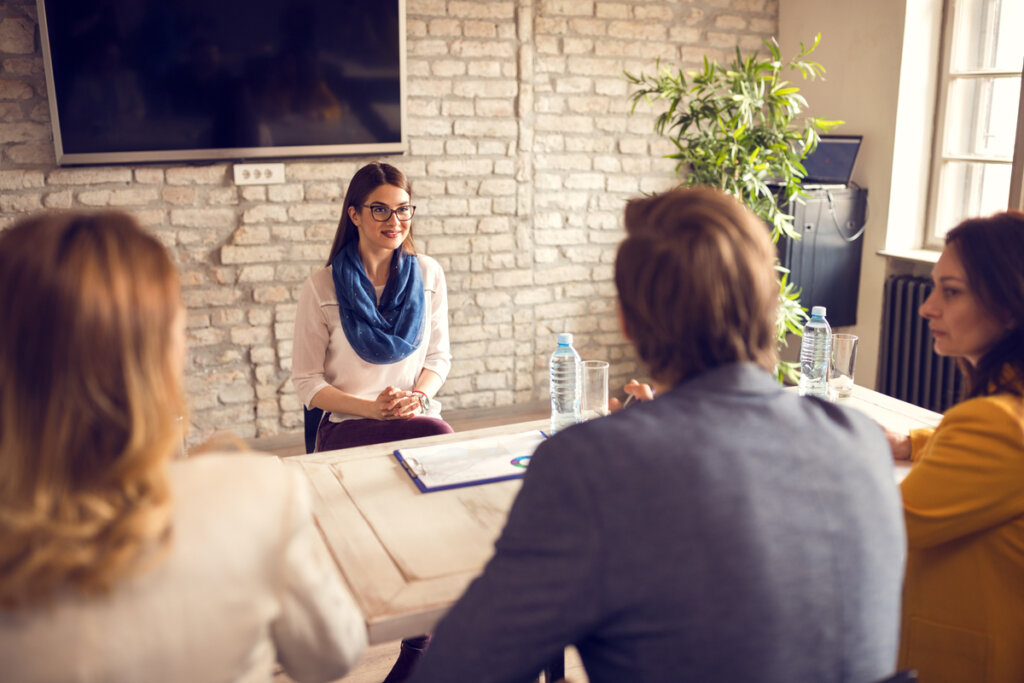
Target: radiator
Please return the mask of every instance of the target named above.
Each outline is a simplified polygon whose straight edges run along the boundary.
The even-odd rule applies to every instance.
[[[885,286],[883,319],[878,382],[877,386],[882,393],[937,412],[943,412],[961,398],[964,380],[953,358],[938,356],[933,350],[932,337],[925,319],[919,315],[918,310],[934,286],[929,279],[902,275],[890,277]]]

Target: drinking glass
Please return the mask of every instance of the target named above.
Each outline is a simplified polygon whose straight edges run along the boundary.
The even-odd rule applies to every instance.
[[[830,390],[833,395],[838,398],[848,397],[852,392],[854,384],[854,370],[858,341],[858,336],[850,334],[833,334],[831,344]]]
[[[583,388],[581,402],[581,414],[584,421],[607,415],[609,411],[608,402],[608,388],[609,362],[597,360],[588,360],[582,362],[582,374]]]

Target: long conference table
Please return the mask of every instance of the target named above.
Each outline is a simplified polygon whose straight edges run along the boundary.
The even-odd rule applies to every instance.
[[[395,448],[455,442],[547,428],[548,420],[536,420],[439,436],[284,458],[285,463],[304,469],[314,488],[314,515],[329,548],[364,615],[371,645],[428,633],[486,565],[522,481],[510,480],[422,494],[393,455]],[[839,401],[865,413],[887,428],[900,432],[938,424],[941,415],[861,387],[855,387],[852,395]],[[901,482],[910,465],[896,462],[895,478]]]

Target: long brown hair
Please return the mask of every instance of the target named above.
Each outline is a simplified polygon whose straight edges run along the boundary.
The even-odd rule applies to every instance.
[[[656,196],[631,200],[627,205],[624,218],[627,235],[618,250],[615,265],[615,281],[626,331],[655,380],[672,385],[722,364],[749,361],[771,371],[776,364],[775,328],[778,288],[774,273],[774,254],[767,229],[750,211],[729,195],[710,187],[671,190]]]
[[[959,364],[968,381],[967,398],[1004,392],[1023,396],[1021,385],[1024,381],[1024,212],[1014,210],[994,214],[990,216],[965,220],[946,234],[946,246],[956,251],[966,274],[969,286],[984,309],[991,315],[1007,324],[1007,333],[972,366],[961,358]],[[1007,366],[1012,370],[1012,378],[1004,374]]]
[[[404,190],[411,196],[411,186],[405,175],[397,168],[385,162],[372,162],[359,169],[350,181],[346,193],[338,226],[326,264],[330,265],[338,253],[348,243],[359,239],[358,227],[354,224],[349,215],[349,206],[359,209],[369,195],[377,188],[383,185],[391,185]],[[415,254],[411,223],[402,247],[407,253]]]
[[[0,233],[0,385],[0,605],[10,607],[42,600],[65,584],[87,594],[105,591],[118,579],[144,566],[143,557],[156,558],[169,535],[171,500],[167,464],[181,442],[178,419],[185,411],[178,364],[173,357],[172,337],[177,316],[182,315],[178,277],[165,248],[124,213],[48,214],[26,219]]]

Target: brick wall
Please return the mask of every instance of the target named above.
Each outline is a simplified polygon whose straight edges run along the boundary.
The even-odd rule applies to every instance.
[[[617,327],[612,269],[625,199],[672,186],[674,165],[663,157],[671,147],[651,133],[655,113],[647,107],[630,117],[623,71],[652,70],[655,61],[696,66],[705,53],[722,59],[736,45],[752,50],[777,29],[777,0],[715,0],[663,2],[655,0],[406,0],[408,43],[408,153],[387,159],[408,173],[418,209],[414,227],[418,247],[441,262],[448,277],[453,368],[440,397],[448,408],[498,406],[541,399],[547,394],[547,362],[557,331],[573,331],[583,357],[611,360],[613,389],[642,372]],[[297,429],[302,415],[289,380],[295,301],[303,280],[326,259],[348,177],[369,158],[287,159],[285,184],[235,187],[230,163],[58,168],[55,161],[34,1],[5,0],[0,15],[0,226],[42,209],[117,207],[131,212],[171,250],[182,272],[190,348],[186,373],[195,441],[226,427],[245,437]]]

